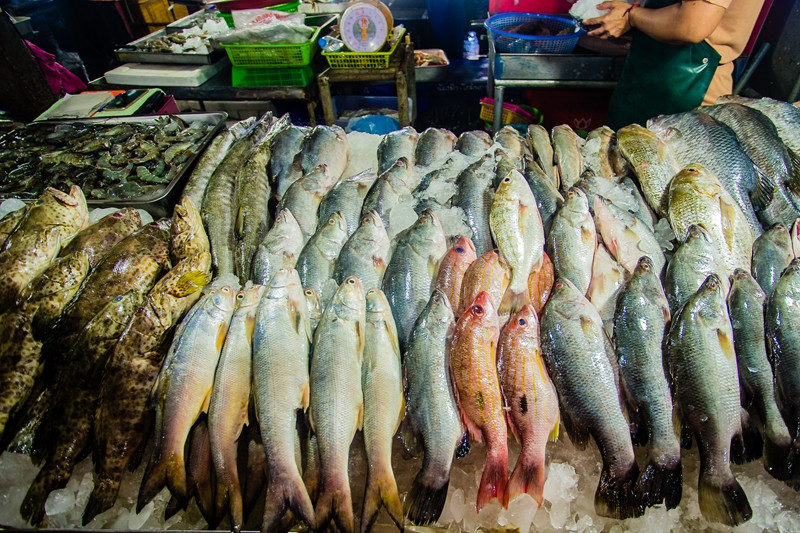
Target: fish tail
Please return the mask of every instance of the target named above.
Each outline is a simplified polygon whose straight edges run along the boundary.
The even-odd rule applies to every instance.
[[[243,508],[242,497],[238,482],[227,482],[218,481],[216,488],[214,510],[217,521],[221,520],[227,510],[230,510],[231,527],[233,531],[240,531],[243,521]]]
[[[512,315],[516,313],[526,305],[531,304],[530,294],[526,283],[519,292],[512,290],[512,286],[510,284],[505,292],[499,306],[498,311],[498,315]]]
[[[508,454],[507,449],[505,445],[488,449],[486,462],[481,479],[477,496],[476,507],[478,513],[491,499],[496,497],[501,504],[505,505],[505,495],[506,485],[508,481]]]
[[[418,525],[425,525],[436,522],[441,514],[445,504],[450,479],[448,470],[441,476],[432,475],[424,464],[422,470],[416,475],[406,501],[406,514],[410,521]]]
[[[340,533],[354,533],[354,517],[352,504],[352,500],[349,488],[349,484],[346,480],[331,487],[330,479],[326,479],[323,483],[323,489],[318,498],[315,510],[315,522],[314,531],[326,531],[331,521],[334,521]]]
[[[765,432],[764,439],[763,459],[765,470],[771,475],[777,479],[783,480],[788,471],[790,461],[796,464],[800,456],[800,442],[794,445],[777,435],[771,434],[768,427]]]
[[[745,493],[732,474],[720,483],[704,468],[701,460],[701,468],[698,493],[699,505],[703,516],[708,520],[721,523],[732,527],[744,523],[752,517],[752,511]]]
[[[20,508],[20,513],[22,517],[33,525],[38,527],[43,524],[45,517],[45,503],[51,491],[65,487],[71,475],[71,468],[65,469],[65,465],[52,464],[49,461],[38,474],[29,488],[23,501]]]
[[[315,515],[313,506],[298,471],[293,473],[283,473],[269,479],[261,531],[266,532],[272,532],[283,531],[282,519],[287,509],[291,510],[295,516],[310,526],[315,526]]]
[[[142,481],[138,495],[136,512],[140,513],[143,508],[166,486],[166,481],[167,471],[166,466],[161,460],[157,458],[158,451],[156,450],[147,467],[144,475]]]
[[[179,501],[184,506],[188,505],[189,496],[185,462],[182,457],[171,457],[166,460],[165,465],[165,470],[166,484],[171,492]]]
[[[676,461],[672,461],[667,464],[661,464],[651,458],[637,484],[637,489],[644,499],[645,506],[654,506],[663,502],[668,509],[676,508],[680,503],[682,496],[682,465],[679,456]]]
[[[164,521],[168,520],[180,511],[184,509],[179,501],[175,496],[171,496],[165,508],[164,515]]]
[[[505,495],[504,508],[508,506],[509,502],[517,496],[521,494],[527,493],[536,501],[538,506],[542,506],[543,496],[543,489],[545,481],[545,469],[543,460],[531,460],[525,455],[521,453],[506,487]]]
[[[783,479],[787,480],[788,484],[795,488],[796,490],[800,489],[800,436],[795,438],[787,455]]]
[[[109,509],[114,505],[119,491],[120,480],[105,476],[99,476],[96,481],[83,514],[82,521],[84,527],[96,517],[96,516]]]
[[[732,461],[736,464],[743,464],[761,458],[764,443],[760,432],[746,410],[741,409],[741,433],[737,435],[732,439],[731,448],[731,453]]]
[[[390,517],[401,531],[404,531],[404,525],[403,508],[400,499],[395,479],[390,469],[378,475],[372,475],[371,471],[368,475],[364,498],[361,523],[361,533],[368,533],[377,518],[381,505],[385,506]]]
[[[613,473],[610,465],[604,462],[598,486],[595,495],[595,509],[598,515],[618,519],[624,519],[643,515],[644,507],[636,489],[636,483],[639,472],[636,462],[632,461],[626,469],[614,469]]]

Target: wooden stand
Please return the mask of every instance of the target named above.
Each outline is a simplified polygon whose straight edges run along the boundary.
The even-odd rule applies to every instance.
[[[395,83],[397,92],[399,121],[402,126],[407,126],[412,124],[417,112],[414,50],[413,43],[409,40],[399,45],[390,59],[388,69],[334,69],[328,68],[317,76],[321,103],[326,124],[331,125],[335,123],[335,115],[330,90],[330,83],[352,82],[365,82],[386,81]],[[408,97],[412,100],[413,116],[409,112]]]

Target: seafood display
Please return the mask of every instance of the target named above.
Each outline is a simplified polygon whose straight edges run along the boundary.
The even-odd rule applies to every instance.
[[[22,383],[22,389],[0,397],[0,443],[43,464],[21,504],[21,517],[35,526],[48,525],[47,496],[65,486],[82,456],[92,453],[93,485],[82,523],[104,528],[120,508],[153,509],[168,518],[193,502],[210,528],[368,532],[377,524],[402,531],[407,525],[468,528],[465,507],[474,516],[529,530],[534,514],[547,513],[554,529],[591,530],[593,524],[557,523],[556,514],[576,514],[547,484],[571,460],[584,463],[582,490],[598,521],[595,530],[626,526],[645,514],[667,517],[691,507],[697,523],[737,526],[753,519],[762,501],[741,466],[790,491],[800,489],[800,359],[797,355],[800,209],[793,208],[795,169],[774,170],[792,148],[768,146],[800,132],[764,102],[737,101],[614,131],[601,127],[583,139],[566,126],[486,133],[406,128],[385,135],[347,134],[334,125],[302,129],[271,115],[240,122],[209,145],[171,217],[141,226],[125,209],[86,228],[86,203],[77,186],[68,194],[46,190],[38,201],[0,219],[0,262],[26,252],[36,257],[36,269],[8,285],[0,321],[0,383]],[[64,233],[53,248],[24,234],[55,225]],[[765,139],[738,140],[755,112],[760,130],[781,132]],[[122,497],[124,471],[141,465],[135,488]],[[747,183],[716,173],[727,157]],[[87,236],[116,228],[104,249]],[[563,464],[553,461],[561,446],[574,451]]]

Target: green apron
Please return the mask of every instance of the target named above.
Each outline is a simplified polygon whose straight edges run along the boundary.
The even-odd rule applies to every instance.
[[[632,29],[633,39],[622,72],[610,101],[606,124],[616,130],[623,126],[634,123],[645,126],[648,119],[661,114],[673,114],[691,110],[702,103],[720,60],[720,54],[705,41],[688,45],[674,45],[658,42],[640,31]],[[681,0],[649,0],[645,6],[649,8],[658,8],[673,4]]]

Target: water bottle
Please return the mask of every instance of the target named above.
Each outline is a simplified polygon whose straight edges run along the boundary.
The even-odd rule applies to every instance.
[[[469,31],[464,41],[464,58],[471,60],[479,58],[479,44],[476,32],[474,31]]]
[[[321,49],[326,52],[338,52],[343,49],[344,44],[341,40],[331,36],[324,36],[319,39],[318,43]]]

